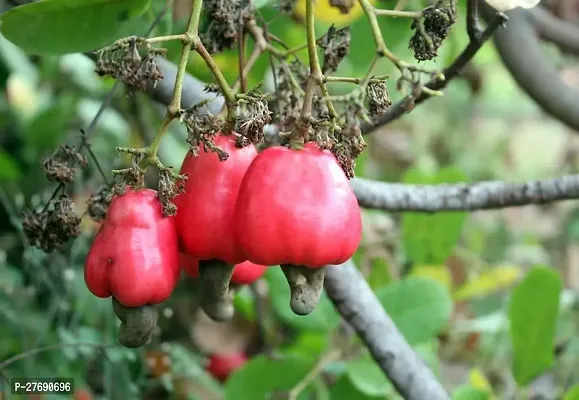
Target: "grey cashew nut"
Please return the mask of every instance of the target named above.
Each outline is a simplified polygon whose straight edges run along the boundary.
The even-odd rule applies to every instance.
[[[146,305],[134,308],[124,306],[113,297],[112,300],[114,312],[121,321],[121,325],[118,332],[118,340],[124,347],[135,348],[140,347],[147,343],[151,336],[157,324],[158,314],[152,305]]]
[[[313,269],[302,265],[294,265],[286,264],[281,266],[283,272],[289,284],[291,293],[290,306],[293,312],[298,315],[308,315],[314,310],[318,303],[322,293],[325,273],[325,267]]]
[[[234,292],[229,286],[234,267],[218,260],[209,260],[207,261],[199,261],[199,275],[201,291],[200,296],[200,304],[202,308],[209,317],[215,321],[225,321],[231,319],[234,314],[233,298]]]

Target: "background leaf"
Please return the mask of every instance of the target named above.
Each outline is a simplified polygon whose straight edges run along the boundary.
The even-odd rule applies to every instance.
[[[431,215],[420,213],[405,213],[402,220],[403,240],[404,249],[407,259],[415,263],[428,264],[443,264],[451,254],[460,236],[464,222],[468,214],[463,212],[442,212]],[[415,168],[406,172],[403,179],[405,183],[422,184],[431,184],[464,182],[468,179],[459,168],[451,166],[440,170],[437,174],[432,175],[426,174]]]
[[[513,374],[518,384],[523,386],[530,382],[534,377],[552,366],[554,359],[553,348],[559,304],[559,299],[562,285],[560,276],[557,272],[547,267],[536,267],[530,271],[521,283],[513,290],[509,307],[510,335],[513,347]]]
[[[63,54],[95,50],[110,44],[120,37],[119,32],[124,29],[149,6],[151,0],[45,0],[16,7],[2,14],[0,30],[7,39],[27,52],[39,54]]]
[[[389,395],[393,390],[392,384],[388,380],[381,369],[369,355],[353,360],[348,363],[348,376],[353,386],[359,391],[367,396],[378,397],[378,396],[383,397]]]
[[[563,400],[579,400],[579,384],[575,384],[577,385],[572,386],[565,394],[563,398]]]
[[[379,300],[410,344],[416,344],[427,341],[440,332],[448,322],[453,308],[452,300],[449,292],[443,285],[429,278],[421,277],[408,277],[399,281],[392,283],[381,289],[376,294]]]
[[[458,388],[453,394],[452,399],[455,400],[486,400],[490,399],[490,394],[486,391],[477,388],[470,385],[465,385]]]
[[[225,400],[253,400],[270,398],[272,394],[277,393],[281,394],[290,390],[311,370],[315,363],[315,361],[304,358],[296,357],[287,357],[280,360],[268,359],[267,356],[258,356],[250,361],[232,375],[228,380],[225,389]],[[307,399],[309,390],[305,390],[299,397],[299,399]]]
[[[338,380],[332,387],[330,391],[330,396],[331,400],[372,400],[383,399],[383,397],[377,396],[371,396],[364,393],[358,390],[352,383],[347,374],[343,374]]]

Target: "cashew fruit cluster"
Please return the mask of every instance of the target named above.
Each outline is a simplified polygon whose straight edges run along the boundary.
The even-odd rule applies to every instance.
[[[114,309],[122,322],[120,334],[122,344],[133,347],[144,344],[149,338],[157,318],[152,306],[168,299],[178,282],[181,271],[200,281],[200,305],[213,320],[225,320],[233,316],[232,296],[238,286],[251,284],[260,278],[269,266],[281,266],[291,288],[290,306],[297,315],[309,314],[317,304],[322,290],[325,265],[342,264],[353,255],[361,240],[361,218],[359,206],[346,177],[332,152],[321,149],[315,142],[309,142],[299,148],[270,147],[260,152],[252,145],[238,147],[235,135],[219,133],[213,138],[213,144],[229,154],[227,160],[221,161],[216,153],[202,145],[197,155],[187,153],[179,174],[187,176],[182,192],[173,199],[178,211],[175,216],[165,217],[155,191],[150,189],[128,189],[121,195],[115,195],[104,220],[92,244],[85,263],[85,278],[88,289],[100,298],[113,297]],[[139,319],[147,319],[142,327],[137,325]]]

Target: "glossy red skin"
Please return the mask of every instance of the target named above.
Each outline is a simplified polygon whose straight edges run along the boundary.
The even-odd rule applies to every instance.
[[[114,196],[106,216],[91,246],[85,262],[84,276],[88,289],[98,297],[105,298],[112,295],[122,304],[127,307],[137,307],[147,304],[156,304],[164,301],[170,296],[178,281],[180,274],[178,244],[174,217],[163,217],[161,207],[154,190],[146,189],[138,191],[129,189],[121,196]]]
[[[235,137],[218,134],[214,139],[214,143],[225,151],[229,153],[229,158],[223,162],[219,160],[217,154],[209,151],[205,153],[203,145],[197,157],[188,152],[183,162],[180,173],[189,175],[183,193],[177,196],[174,201],[178,208],[176,217],[177,229],[182,245],[186,253],[198,259],[205,260],[217,259],[230,264],[236,264],[247,260],[234,239],[233,234],[233,217],[237,195],[245,172],[257,154],[256,148],[252,145],[239,149],[235,145]]]
[[[361,241],[362,228],[360,208],[346,176],[332,153],[309,142],[302,150],[293,150],[283,147],[270,147],[259,154],[246,173],[236,204],[235,236],[249,260],[255,263],[265,265],[292,264],[316,268],[329,264],[341,264],[353,255]]]
[[[207,371],[215,378],[220,381],[224,381],[228,378],[231,373],[238,369],[246,363],[248,359],[244,353],[240,352],[227,355],[214,354],[209,358],[209,363],[207,367]]]
[[[267,266],[259,265],[246,261],[235,265],[233,273],[231,278],[231,282],[241,285],[247,285],[256,281],[262,277],[267,269]],[[197,260],[185,254],[181,253],[180,256],[182,266],[187,275],[193,278],[199,278],[199,264]]]

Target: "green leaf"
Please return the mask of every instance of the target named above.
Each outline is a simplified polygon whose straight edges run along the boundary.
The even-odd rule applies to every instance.
[[[12,181],[17,180],[21,173],[20,167],[13,157],[8,153],[2,149],[0,149],[0,182]]]
[[[348,376],[353,386],[362,393],[368,396],[378,396],[383,397],[392,393],[393,387],[384,374],[384,373],[376,363],[370,356],[365,356],[348,362]]]
[[[317,306],[311,314],[304,316],[296,315],[290,308],[290,289],[281,269],[277,267],[270,267],[264,275],[269,285],[269,290],[274,310],[278,316],[282,321],[295,328],[301,330],[327,332],[336,328],[340,321],[340,317],[335,310],[324,291]]]
[[[256,317],[256,313],[254,305],[255,301],[254,297],[251,292],[250,288],[247,286],[243,286],[235,295],[233,301],[234,306],[237,311],[241,313],[244,317],[250,321],[254,321]]]
[[[332,387],[330,391],[330,396],[331,400],[369,400],[380,399],[384,397],[370,396],[358,390],[352,383],[347,374],[341,376],[338,380]]]
[[[442,330],[449,320],[452,312],[453,306],[451,295],[444,286],[430,278],[411,276],[390,284],[376,292],[378,298],[408,342],[412,345],[428,341]]]
[[[308,357],[313,357],[321,356],[323,352],[327,349],[330,342],[330,333],[324,333],[304,331],[300,333],[290,346],[282,350],[283,354]]]
[[[404,214],[402,226],[403,232],[403,243],[406,257],[414,263],[429,264],[443,264],[451,254],[460,236],[463,224],[468,214],[463,212],[443,212],[432,215],[421,213],[408,213]],[[466,177],[462,171],[455,167],[448,167],[440,170],[436,175],[428,175],[423,173],[418,169],[408,170],[403,179],[405,183],[420,184],[432,184],[466,182]]]
[[[4,13],[0,18],[1,23],[0,30],[7,39],[27,52],[38,54],[62,54],[91,51],[108,45],[120,38],[119,32],[124,29],[149,6],[151,0],[44,0],[16,7]]]
[[[314,360],[297,357],[287,357],[280,360],[269,359],[264,354],[251,360],[241,368],[231,375],[226,384],[225,391],[225,400],[253,400],[270,398],[274,398],[275,393],[286,393],[302,380],[311,370],[315,364]],[[307,399],[310,390],[304,390],[298,398],[301,400]]]
[[[470,385],[464,385],[455,390],[452,397],[453,400],[489,400],[490,394],[486,391],[482,390]]]
[[[572,386],[565,394],[563,398],[563,400],[579,400],[579,384],[575,384],[577,385]]]
[[[552,366],[554,359],[553,349],[562,283],[559,274],[551,268],[540,266],[529,271],[523,281],[513,290],[509,307],[510,333],[513,349],[513,374],[518,384],[523,386],[530,382],[533,378]]]

